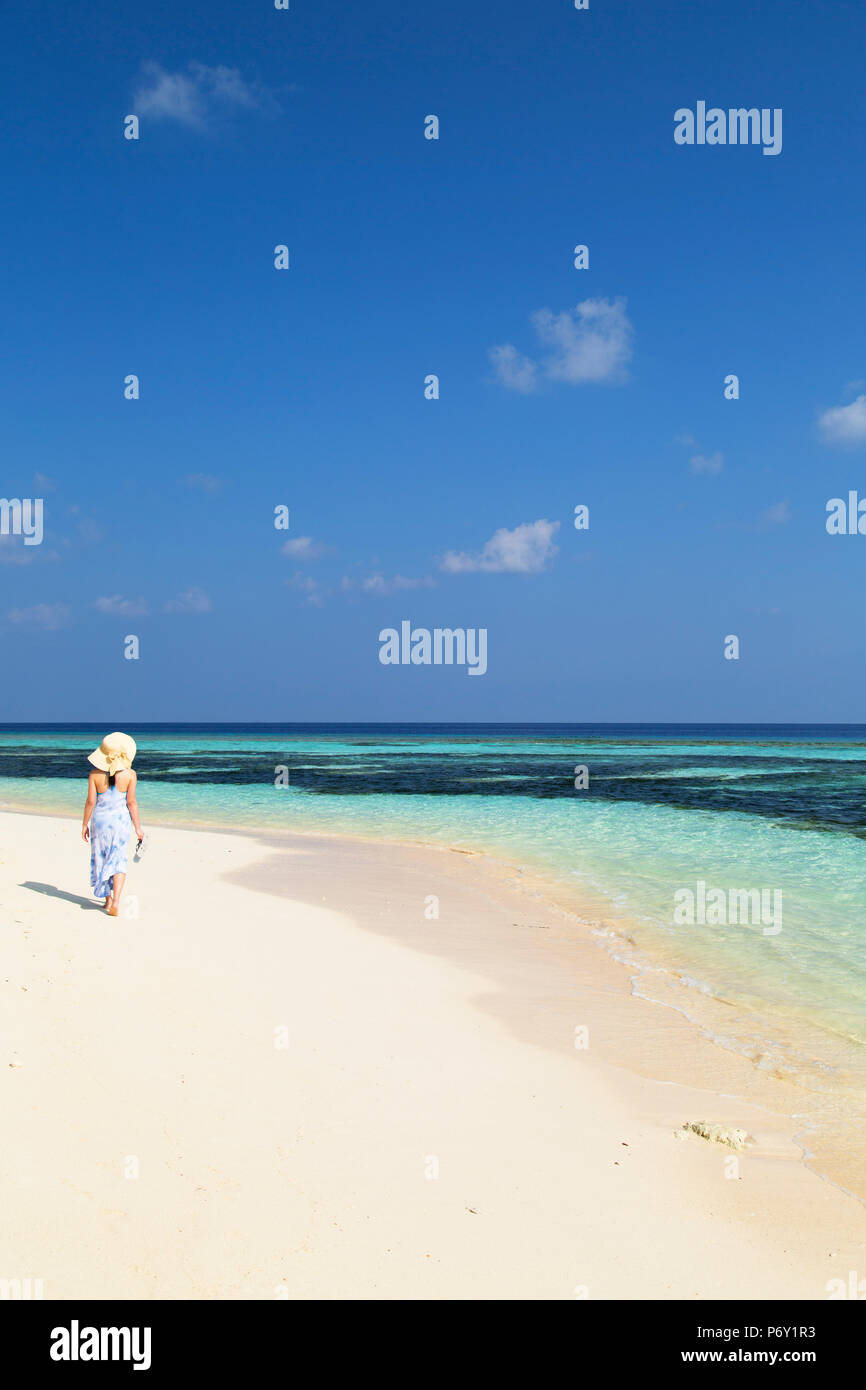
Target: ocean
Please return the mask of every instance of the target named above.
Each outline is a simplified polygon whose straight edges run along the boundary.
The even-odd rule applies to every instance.
[[[866,1097],[866,726],[498,724],[488,725],[177,725],[135,726],[141,822],[327,832],[448,844],[485,851],[531,870],[566,907],[599,902],[590,922],[602,946],[633,966],[634,991],[687,1014],[719,1043],[820,1098],[829,1124],[849,1124]],[[0,807],[81,813],[89,752],[107,731],[100,726],[0,726]]]

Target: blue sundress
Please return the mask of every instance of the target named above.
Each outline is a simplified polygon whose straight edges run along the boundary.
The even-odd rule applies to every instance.
[[[113,881],[115,873],[126,873],[128,860],[128,844],[133,825],[126,803],[126,793],[111,785],[106,791],[98,793],[90,828],[91,850],[91,887],[96,897],[107,897],[113,892]]]

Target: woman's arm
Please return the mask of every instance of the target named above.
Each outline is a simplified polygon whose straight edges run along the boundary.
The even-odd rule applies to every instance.
[[[137,773],[133,772],[131,774],[126,793],[126,804],[138,839],[141,840],[143,836],[140,824],[136,796]]]
[[[96,792],[94,778],[94,774],[90,773],[88,780],[88,791],[83,814],[82,832],[82,838],[86,843],[89,838],[89,824],[96,801]]]

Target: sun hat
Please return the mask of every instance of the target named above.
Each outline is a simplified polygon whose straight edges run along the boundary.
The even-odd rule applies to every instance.
[[[106,736],[98,748],[88,755],[88,761],[98,769],[107,772],[111,777],[119,771],[129,769],[136,754],[136,743],[130,736],[120,732],[115,732]]]

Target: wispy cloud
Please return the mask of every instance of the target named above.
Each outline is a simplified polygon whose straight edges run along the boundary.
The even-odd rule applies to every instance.
[[[525,394],[530,394],[536,389],[538,378],[538,364],[522,354],[511,344],[503,344],[490,349],[489,355],[502,385],[509,389]]]
[[[866,395],[860,394],[848,405],[829,409],[822,413],[817,422],[826,442],[833,444],[853,444],[866,442]]]
[[[181,614],[199,614],[211,611],[211,600],[205,591],[199,587],[194,586],[165,603],[164,611],[168,613]]]
[[[780,525],[788,523],[791,518],[791,508],[788,500],[783,500],[773,505],[761,514],[759,519],[760,523],[767,525]]]
[[[402,591],[436,587],[436,582],[432,576],[410,577],[397,574],[389,578],[378,572],[360,579],[343,577],[340,588],[345,592],[354,591],[375,595],[388,595]]]
[[[303,536],[286,541],[281,548],[281,553],[291,557],[298,561],[310,561],[315,560],[328,553],[331,548],[309,536]]]
[[[142,74],[134,94],[135,114],[157,120],[172,121],[193,129],[204,129],[213,118],[233,109],[259,110],[275,106],[274,98],[265,88],[244,78],[238,69],[220,65],[214,67],[191,61],[186,71],[170,72],[154,61],[143,64]]]
[[[532,573],[542,571],[559,550],[552,540],[561,523],[541,519],[534,522],[521,524],[511,530],[500,528],[486,543],[480,552],[473,554],[462,552],[449,551],[439,561],[440,569],[450,573],[480,571],[495,572]]]
[[[203,473],[194,473],[186,476],[183,480],[187,486],[212,494],[219,492],[223,485],[223,481],[218,477]]]
[[[299,571],[285,581],[287,586],[298,590],[302,592],[307,602],[316,606],[321,606],[324,597],[322,588],[317,580]]]
[[[145,614],[149,611],[146,601],[140,598],[135,600],[125,598],[119,594],[98,598],[93,605],[98,611],[104,614],[116,616],[140,616]]]
[[[82,513],[81,509],[77,503],[67,507],[67,514],[74,519],[74,526],[75,538],[87,547],[103,543],[106,536],[106,529],[104,521],[100,523]],[[74,538],[67,536],[63,540],[63,545],[68,547],[74,545]]]
[[[25,565],[31,563],[35,557],[34,552],[35,547],[29,547],[24,544],[24,536],[12,533],[0,534],[0,564],[8,564]]]
[[[12,623],[45,630],[56,630],[66,625],[71,615],[68,607],[62,603],[54,604],[39,604],[26,608],[17,608],[9,611],[8,618]]]
[[[723,454],[718,451],[710,455],[697,454],[690,459],[690,469],[694,474],[714,475],[719,473],[723,470],[724,464]]]
[[[556,314],[546,307],[530,316],[540,343],[552,350],[538,360],[522,354],[511,344],[496,345],[489,354],[501,383],[509,389],[528,394],[535,390],[541,378],[573,384],[622,380],[633,350],[634,330],[626,312],[626,300],[598,298],[581,301],[574,309]]]

